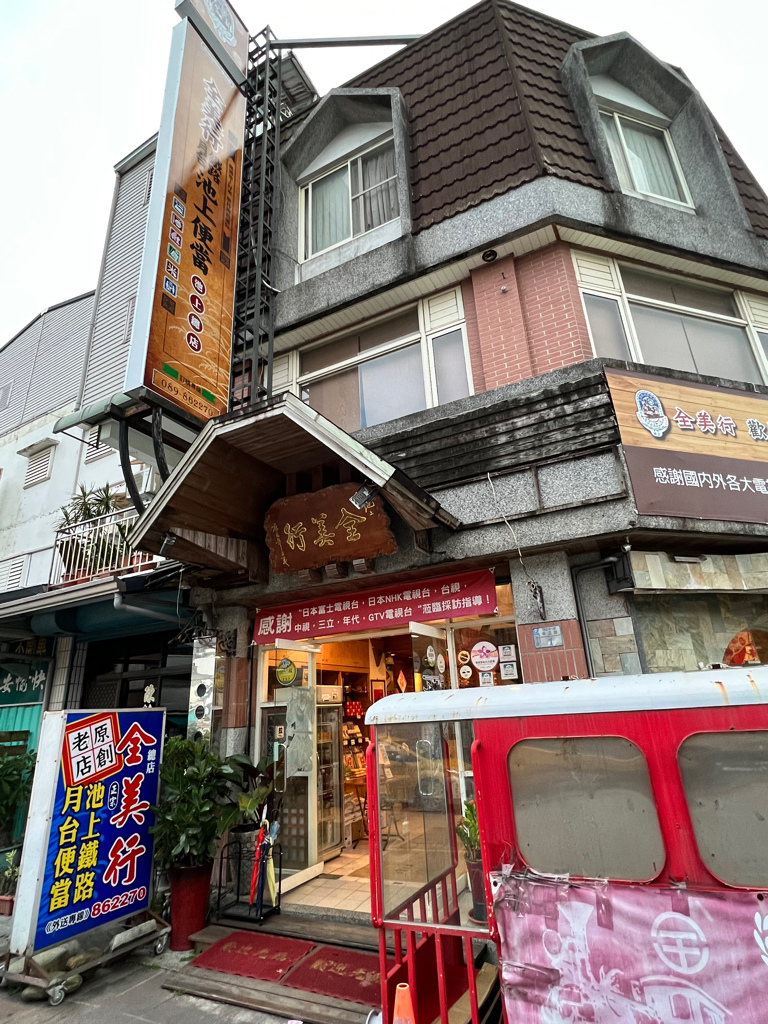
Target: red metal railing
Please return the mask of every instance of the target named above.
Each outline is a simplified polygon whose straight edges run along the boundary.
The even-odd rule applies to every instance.
[[[452,865],[384,915],[376,740],[369,745],[366,755],[371,863],[371,900],[373,924],[379,931],[379,950],[382,1002],[382,1024],[391,1024],[395,990],[398,983],[408,982],[418,1024],[430,1024],[438,1015],[442,1024],[448,1024],[450,1006],[468,991],[472,1024],[480,1024],[477,987],[472,940],[487,940],[488,932],[478,928],[461,927],[456,877],[458,860],[455,835],[451,836]],[[447,787],[450,814],[450,787]],[[393,955],[388,949],[391,940]]]

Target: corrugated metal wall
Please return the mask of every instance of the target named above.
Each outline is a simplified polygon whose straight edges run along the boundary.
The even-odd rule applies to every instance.
[[[34,750],[37,746],[37,739],[42,713],[42,703],[32,705],[20,705],[0,707],[0,732],[11,732],[24,731],[29,733],[28,750]]]
[[[97,301],[97,309],[82,402],[83,407],[119,391],[123,388],[128,349],[131,306],[137,290],[148,210],[147,195],[147,178],[154,165],[154,152],[120,177],[112,227],[107,242],[102,282]]]
[[[9,405],[0,412],[0,435],[11,431],[23,424],[75,400],[78,392],[94,301],[93,293],[50,310],[37,319],[0,352],[0,385],[12,383]]]

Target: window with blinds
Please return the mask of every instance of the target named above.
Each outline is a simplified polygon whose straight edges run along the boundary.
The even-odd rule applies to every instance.
[[[18,589],[23,586],[26,570],[27,555],[25,555],[0,562],[0,592],[6,592],[11,590]]]
[[[100,443],[100,426],[95,426],[90,429],[87,436],[87,449],[85,457],[85,462],[90,463],[115,451],[110,445]]]
[[[51,446],[28,456],[28,464],[24,483],[24,487],[27,488],[50,479],[55,448]]]

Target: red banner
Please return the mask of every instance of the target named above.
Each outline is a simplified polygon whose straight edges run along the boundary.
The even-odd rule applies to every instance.
[[[257,614],[254,630],[254,643],[271,644],[276,638],[308,640],[330,635],[393,628],[401,624],[406,630],[409,621],[421,622],[449,618],[462,618],[493,614],[497,611],[494,570],[487,569],[426,580],[422,583],[390,585],[326,599],[321,602],[317,599],[264,610]]]

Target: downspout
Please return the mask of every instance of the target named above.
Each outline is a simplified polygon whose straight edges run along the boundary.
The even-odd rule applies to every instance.
[[[620,559],[614,555],[600,560],[576,566],[572,566],[570,570],[572,579],[572,585],[585,655],[586,662],[590,678],[594,678],[594,669],[583,604],[579,584],[579,577],[583,572],[599,568],[604,568],[615,563]]]

